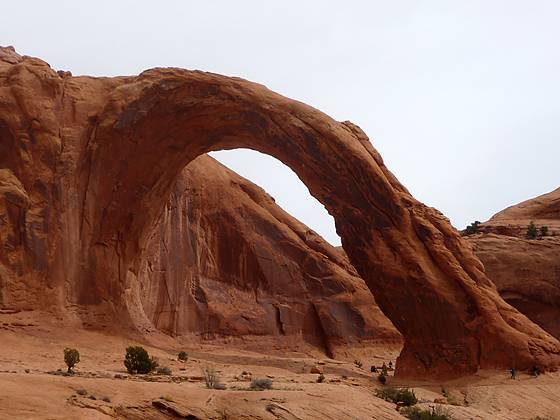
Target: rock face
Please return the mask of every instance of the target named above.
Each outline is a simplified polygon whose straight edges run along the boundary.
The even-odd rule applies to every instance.
[[[416,201],[386,167],[362,130],[348,122],[340,123],[313,108],[281,96],[260,85],[236,78],[179,69],[152,69],[134,77],[101,78],[73,77],[66,72],[56,72],[40,59],[19,56],[10,48],[0,52],[0,104],[1,168],[11,171],[29,200],[22,208],[16,227],[1,228],[21,238],[11,242],[10,254],[1,253],[0,262],[7,278],[2,294],[3,306],[46,305],[66,308],[84,323],[105,323],[145,331],[153,326],[143,310],[139,276],[143,266],[148,240],[185,165],[208,151],[244,147],[270,154],[291,167],[333,217],[350,261],[374,295],[379,306],[406,340],[395,373],[402,376],[448,376],[474,372],[479,368],[540,365],[551,368],[560,362],[560,343],[503,300],[468,245],[442,214]]]
[[[560,188],[552,192],[516,205],[498,213],[480,227],[483,234],[467,236],[477,255],[483,262],[490,278],[496,285],[502,297],[509,303],[554,336],[560,339]],[[538,228],[548,226],[548,235],[538,239],[526,239],[527,226],[532,220]]]
[[[226,337],[241,337],[253,348],[296,348],[307,343],[322,350],[329,355],[339,357],[376,343],[401,343],[400,335],[376,305],[372,295],[347,259],[315,233],[285,212],[260,188],[226,168],[208,156],[201,156],[191,162],[181,174],[165,207],[160,220],[148,241],[145,259],[139,274],[143,307],[148,317],[157,328],[173,335],[201,335],[205,338]]]

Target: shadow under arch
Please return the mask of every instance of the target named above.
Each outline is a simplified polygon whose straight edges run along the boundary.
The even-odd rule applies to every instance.
[[[198,155],[217,150],[247,148],[274,156],[292,169],[333,217],[344,248],[351,261],[374,295],[382,310],[404,336],[405,344],[397,364],[397,376],[455,376],[486,368],[533,365],[552,366],[558,363],[559,343],[502,300],[486,276],[482,265],[445,217],[415,200],[390,172],[363,132],[350,122],[338,122],[313,108],[270,91],[264,87],[241,79],[178,69],[153,69],[131,78],[123,78],[122,83],[109,93],[104,109],[97,117],[86,155],[92,167],[83,184],[82,218],[88,221],[81,230],[91,294],[121,309],[134,281],[147,234],[157,217],[179,172]],[[130,304],[127,309],[131,318],[141,317]]]

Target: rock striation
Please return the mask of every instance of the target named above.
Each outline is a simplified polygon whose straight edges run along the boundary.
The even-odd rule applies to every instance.
[[[137,76],[109,78],[73,77],[67,72],[56,72],[40,59],[20,56],[10,47],[0,52],[0,168],[10,170],[28,201],[20,209],[18,226],[2,227],[2,231],[14,232],[9,254],[2,252],[0,259],[3,274],[2,299],[4,306],[41,305],[66,309],[85,324],[106,324],[143,331],[154,327],[143,309],[140,276],[149,240],[182,170],[197,157],[211,151],[244,147],[270,154],[291,167],[333,217],[348,258],[375,297],[377,303],[405,339],[396,374],[402,376],[454,376],[476,372],[480,368],[540,366],[553,369],[560,361],[560,343],[506,302],[500,296],[469,246],[441,213],[416,201],[389,170],[364,133],[350,122],[337,122],[314,108],[274,93],[259,84],[209,73],[179,69],[151,69]]]
[[[560,188],[552,192],[510,207],[496,214],[487,222],[480,225],[481,234],[472,235],[467,237],[477,255],[483,262],[489,277],[496,285],[502,297],[509,303],[555,337],[560,338]],[[547,236],[530,239],[526,237],[528,226],[532,221],[539,231],[542,226],[548,227]]]

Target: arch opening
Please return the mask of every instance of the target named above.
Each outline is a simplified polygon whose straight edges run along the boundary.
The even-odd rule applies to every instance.
[[[327,211],[323,205],[310,194],[307,187],[290,168],[275,158],[249,149],[235,149],[233,150],[224,150],[210,153],[208,154],[230,169],[262,188],[271,196],[281,208],[312,229],[333,246],[341,246],[341,240],[336,231],[334,219]]]

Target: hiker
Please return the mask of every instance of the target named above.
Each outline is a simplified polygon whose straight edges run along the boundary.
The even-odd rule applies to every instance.
[[[540,374],[540,370],[537,366],[533,366],[532,371],[532,373],[534,377],[538,377]]]
[[[516,369],[512,367],[510,370],[511,378],[512,379],[516,379]]]
[[[392,361],[389,361],[388,367],[390,368],[388,369],[393,369],[393,365]]]

